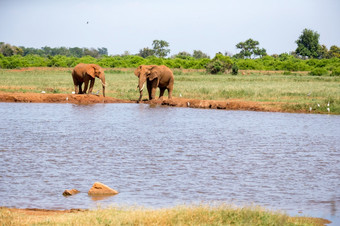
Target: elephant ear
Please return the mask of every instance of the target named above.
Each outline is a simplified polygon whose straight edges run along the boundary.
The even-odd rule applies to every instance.
[[[153,66],[150,70],[150,74],[148,76],[149,80],[154,80],[152,79],[158,78],[160,73],[157,66]]]
[[[134,72],[134,73],[138,78],[140,76],[140,72],[142,68],[141,64]]]
[[[89,66],[86,71],[87,74],[94,78],[95,78],[95,67],[93,66]]]

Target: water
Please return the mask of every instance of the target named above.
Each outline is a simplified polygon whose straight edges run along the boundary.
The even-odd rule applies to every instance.
[[[275,210],[280,209],[294,215],[299,214],[328,218],[340,224],[340,117],[328,115],[294,114],[176,108],[138,104],[101,104],[91,105],[0,103],[0,206],[23,208],[67,209],[74,208],[94,208],[100,205],[134,205],[150,207],[169,207],[181,204],[189,204],[203,202],[219,202],[243,205],[256,204]],[[87,192],[97,180],[119,191],[118,195],[99,200],[88,197]],[[63,190],[77,188],[82,193],[69,197],[62,196]]]

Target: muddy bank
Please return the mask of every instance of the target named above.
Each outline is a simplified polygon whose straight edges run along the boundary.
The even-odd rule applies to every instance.
[[[272,102],[263,102],[247,101],[236,99],[229,99],[224,101],[208,100],[203,100],[180,98],[174,98],[170,100],[166,98],[163,100],[157,100],[149,101],[145,100],[141,103],[156,105],[165,105],[179,107],[201,108],[206,109],[214,109],[237,110],[262,111],[271,112],[289,112],[283,108],[284,103]],[[109,103],[137,103],[137,101],[129,100],[118,99],[111,97],[106,97],[94,95],[86,95],[64,94],[31,93],[5,93],[0,92],[0,102],[12,102],[35,103],[61,103],[84,104]],[[295,111],[300,113],[303,111]]]

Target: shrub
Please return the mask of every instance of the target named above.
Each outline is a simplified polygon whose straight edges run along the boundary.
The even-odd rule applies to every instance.
[[[312,71],[310,71],[309,75],[318,76],[327,75],[328,73],[328,71],[326,69],[322,68],[317,68],[313,69]]]
[[[215,59],[217,60],[214,60],[207,64],[206,68],[207,72],[208,73],[213,74],[224,73],[226,69],[226,68],[223,63],[222,61]]]
[[[237,75],[238,73],[238,67],[236,63],[235,62],[232,66],[232,73],[233,75]]]
[[[223,56],[223,55],[218,53],[206,66],[207,73],[216,74],[221,73],[225,73],[226,70],[230,70],[232,65],[232,60],[227,56]]]
[[[338,68],[334,68],[332,71],[331,76],[340,76],[340,67],[336,67]]]

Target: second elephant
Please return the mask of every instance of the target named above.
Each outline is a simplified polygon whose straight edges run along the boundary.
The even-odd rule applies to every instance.
[[[172,94],[174,83],[174,77],[172,71],[167,67],[163,65],[159,66],[155,65],[140,65],[134,72],[135,75],[139,78],[139,82],[137,87],[139,88],[140,96],[138,102],[141,101],[143,93],[145,82],[147,83],[147,87],[149,96],[149,100],[155,99],[155,95],[157,87],[161,88],[160,89],[160,94],[159,98],[162,98],[164,93],[167,88],[168,92],[168,99],[172,99]]]
[[[90,80],[90,84],[89,93],[92,93],[93,88],[95,80],[95,76],[101,80],[102,84],[103,91],[103,95],[105,98],[105,85],[106,87],[105,80],[105,76],[104,71],[99,65],[93,64],[87,64],[81,63],[77,65],[76,65],[72,72],[72,76],[75,88],[75,92],[76,94],[80,94],[87,93],[88,85]],[[84,82],[84,88],[82,91],[82,85]]]

